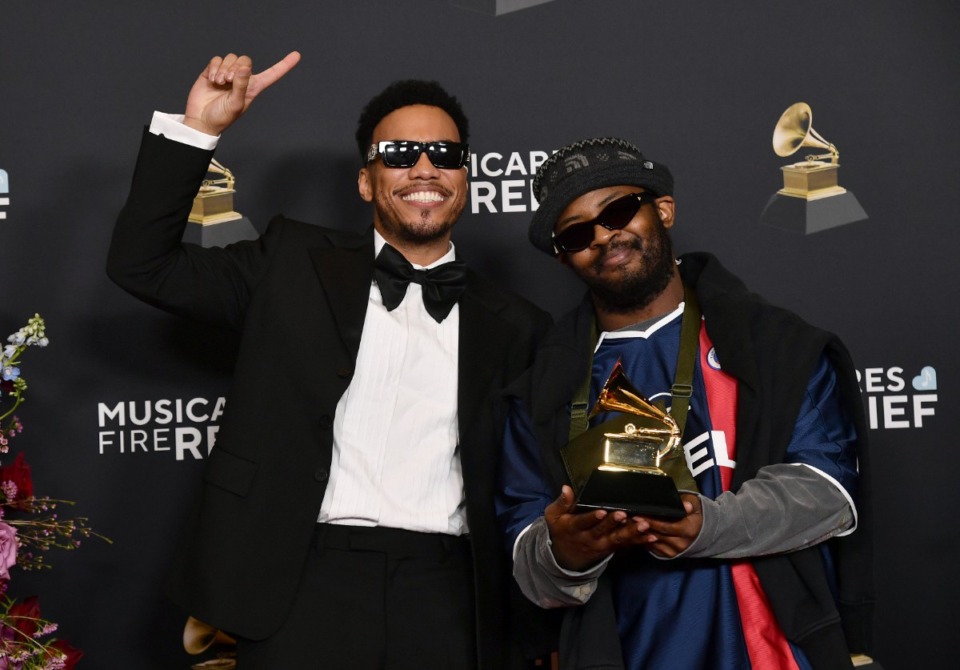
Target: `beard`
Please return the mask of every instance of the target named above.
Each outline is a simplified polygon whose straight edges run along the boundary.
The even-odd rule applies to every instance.
[[[459,216],[461,209],[453,213],[448,218],[438,219],[436,213],[429,211],[423,211],[418,217],[401,220],[397,212],[376,202],[375,209],[379,220],[385,231],[397,239],[417,246],[430,243],[448,236]]]
[[[594,262],[589,271],[581,274],[581,278],[588,286],[598,309],[614,313],[626,313],[644,309],[667,288],[674,275],[676,265],[673,255],[672,245],[668,232],[658,217],[652,235],[646,244],[639,238],[623,241],[616,240],[604,248],[604,252]],[[602,263],[606,255],[625,248],[635,249],[641,253],[640,264],[635,270],[624,267],[617,268],[613,276],[602,276]]]

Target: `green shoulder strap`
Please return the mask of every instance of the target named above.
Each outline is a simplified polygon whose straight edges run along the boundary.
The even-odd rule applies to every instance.
[[[695,292],[688,286],[684,285],[684,309],[682,317],[679,353],[674,381],[671,390],[671,414],[680,429],[682,435],[689,409],[689,404],[693,389],[693,378],[699,342],[701,314]],[[593,357],[591,352],[590,362],[585,378],[577,390],[572,402],[569,439],[573,440],[588,429],[589,397]],[[591,330],[590,347],[594,348],[599,337],[598,328],[594,318]],[[655,403],[664,410],[664,402],[660,400]]]

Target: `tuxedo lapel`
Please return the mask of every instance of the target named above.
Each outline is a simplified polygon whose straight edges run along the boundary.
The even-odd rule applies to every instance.
[[[503,352],[508,350],[512,330],[497,314],[499,306],[481,298],[479,292],[473,289],[468,274],[468,286],[459,303],[460,309],[458,382],[458,407],[459,427],[462,444],[464,432],[472,430],[482,405],[493,388],[493,383],[503,362]]]
[[[339,246],[310,249],[310,255],[343,342],[352,360],[357,358],[373,272],[374,261],[372,227],[358,242]]]

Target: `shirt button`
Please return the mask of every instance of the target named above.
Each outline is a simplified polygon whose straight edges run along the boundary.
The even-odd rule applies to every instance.
[[[343,379],[347,379],[351,378],[354,372],[352,368],[347,367],[343,367],[338,369],[336,373],[338,377]]]
[[[319,420],[319,424],[322,429],[329,429],[332,425],[332,418],[328,415],[322,415]]]
[[[327,481],[329,475],[328,471],[324,468],[319,468],[314,472],[314,477],[316,481],[322,483]]]

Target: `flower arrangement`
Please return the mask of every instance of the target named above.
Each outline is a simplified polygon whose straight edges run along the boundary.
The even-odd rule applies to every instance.
[[[24,400],[27,383],[21,374],[20,359],[29,347],[46,347],[50,341],[46,338],[44,320],[37,313],[24,326],[10,336],[0,355],[0,458],[0,508],[0,670],[71,670],[83,654],[63,640],[51,637],[58,626],[42,617],[38,600],[34,595],[18,601],[7,593],[11,577],[11,569],[36,570],[49,569],[45,554],[51,548],[73,549],[79,546],[82,538],[93,536],[109,541],[91,530],[85,518],[61,518],[56,510],[58,506],[74,504],[70,501],[35,496],[30,467],[21,450],[9,464],[4,456],[10,452],[12,442],[23,432],[23,424],[15,413]]]

